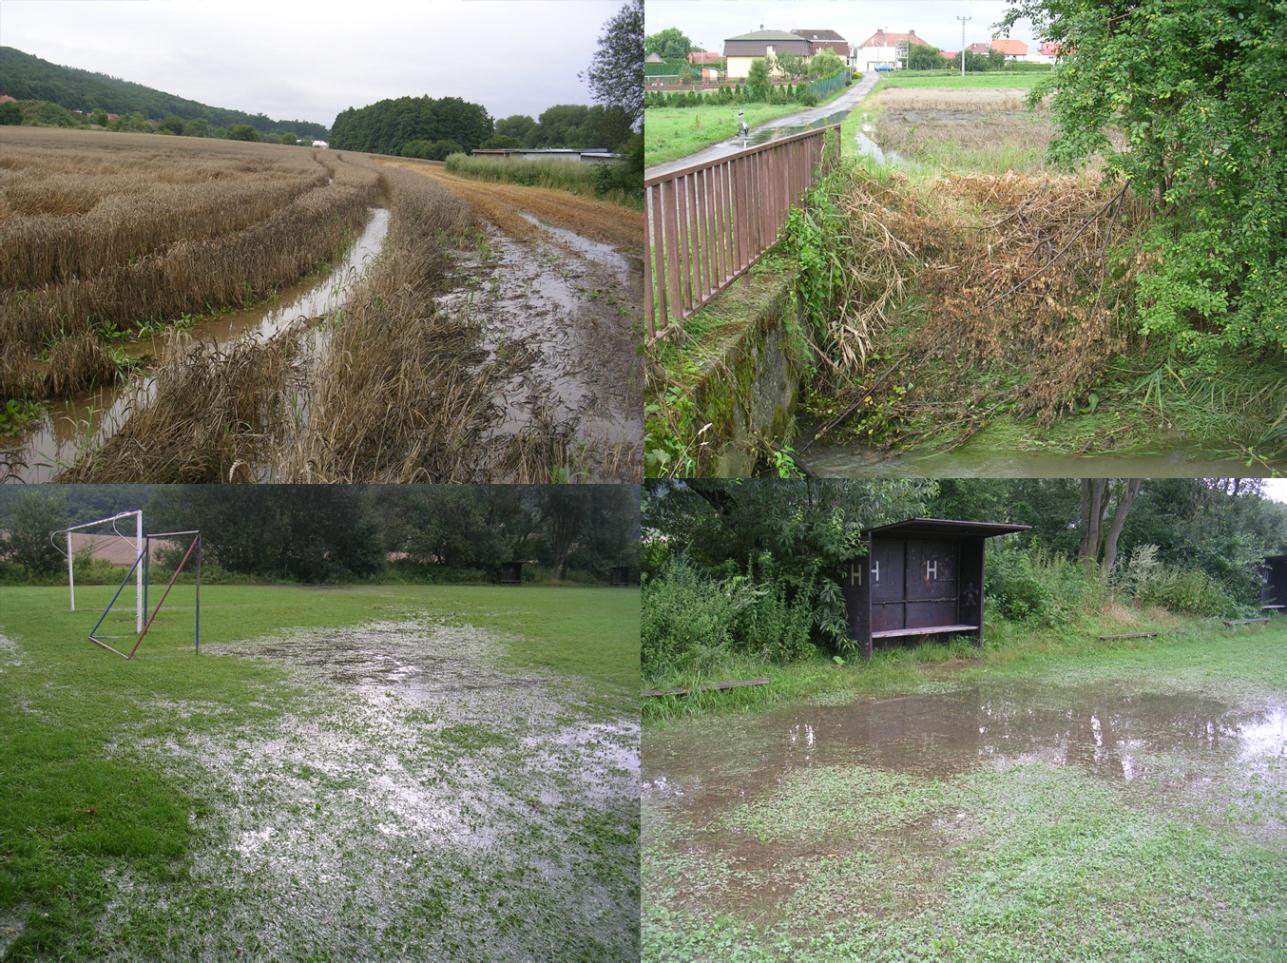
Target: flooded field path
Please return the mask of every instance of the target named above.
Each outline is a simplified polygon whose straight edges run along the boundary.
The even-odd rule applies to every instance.
[[[564,437],[589,478],[637,477],[642,431],[642,375],[635,332],[643,292],[642,251],[643,215],[639,211],[561,191],[480,181],[448,174],[443,166],[428,162],[385,160],[389,164],[431,177],[465,199],[479,220],[481,236],[475,250],[463,252],[458,259],[459,284],[443,301],[481,320],[485,344],[492,356],[519,354],[527,360],[502,388],[495,400],[504,414],[494,436],[502,440],[535,429],[538,435]]]

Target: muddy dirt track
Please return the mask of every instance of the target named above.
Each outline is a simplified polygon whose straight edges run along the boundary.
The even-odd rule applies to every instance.
[[[518,210],[525,210],[541,220],[599,242],[610,244],[627,256],[640,257],[644,227],[643,212],[557,190],[480,181],[451,175],[442,165],[431,162],[389,160],[381,158],[383,163],[417,172],[433,178],[466,200],[475,213],[521,241],[538,235],[540,230],[518,216]]]
[[[457,255],[453,288],[440,303],[464,311],[482,323],[484,344],[493,356],[524,359],[493,399],[504,415],[490,441],[514,453],[509,475],[534,478],[548,464],[551,476],[572,481],[635,481],[642,474],[642,376],[634,327],[641,314],[643,212],[562,191],[480,181],[450,175],[439,163],[381,159],[382,164],[413,171],[436,180],[466,200],[477,219],[478,243]]]

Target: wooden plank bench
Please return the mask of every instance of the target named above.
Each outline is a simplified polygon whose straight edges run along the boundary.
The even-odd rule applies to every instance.
[[[1117,640],[1122,640],[1140,638],[1151,638],[1159,636],[1160,632],[1143,632],[1139,633],[1132,633],[1112,635],[1102,635],[1097,637],[1100,641]]]
[[[765,677],[746,680],[733,680],[702,684],[694,688],[682,687],[644,690],[642,694],[645,697],[652,697],[686,695],[696,691],[724,690],[743,687],[767,685],[771,681]]]
[[[1252,618],[1250,619],[1222,620],[1225,626],[1232,626],[1252,624],[1261,624],[1269,622],[1269,618]]]
[[[951,634],[967,632],[974,632],[978,630],[978,625],[957,624],[957,625],[932,626],[920,628],[911,628],[874,631],[870,634],[873,639],[904,637],[923,635],[946,634]]]

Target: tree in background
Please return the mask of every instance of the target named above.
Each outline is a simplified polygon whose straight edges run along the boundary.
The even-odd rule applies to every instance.
[[[23,119],[21,110],[16,102],[6,102],[0,105],[0,125],[21,125]]]
[[[629,0],[606,25],[590,67],[585,75],[595,100],[603,106],[620,108],[629,120],[631,128],[636,128],[642,120],[643,110],[644,13],[643,0]]]
[[[174,115],[170,115],[161,121],[157,129],[159,132],[177,135],[181,135],[184,133],[185,123],[183,119]]]
[[[920,70],[941,69],[949,65],[941,55],[939,48],[914,44],[909,45],[906,67],[912,70]],[[956,64],[959,68],[959,59]]]
[[[646,37],[644,41],[644,55],[655,53],[664,60],[668,61],[685,60],[688,54],[697,49],[690,39],[677,28],[669,27]]]
[[[808,59],[800,55],[782,54],[775,57],[777,66],[785,76],[794,82],[808,75],[810,71],[810,65]]]
[[[64,566],[66,560],[51,539],[51,533],[68,525],[68,508],[66,500],[61,494],[51,495],[34,492],[23,492],[18,498],[5,526],[7,530],[0,534],[0,556],[24,569],[31,575],[38,577],[54,574]]]
[[[157,487],[148,506],[150,528],[202,529],[204,552],[228,572],[268,578],[283,578],[304,582],[323,582],[371,576],[384,567],[378,525],[368,510],[360,489],[348,486],[254,486],[231,495],[218,486]]]
[[[106,126],[108,122],[107,112],[101,108],[92,111],[90,120],[92,124],[99,126]]]
[[[771,86],[769,64],[764,58],[754,58],[748,71],[746,83],[747,98],[752,101],[768,101]]]
[[[536,120],[526,115],[511,115],[511,116],[497,120],[494,126],[495,135],[513,138],[519,146],[525,145],[529,136],[534,133],[538,125]]]
[[[830,50],[823,50],[810,59],[808,63],[808,74],[815,79],[829,77],[846,70],[846,62]]]
[[[1050,148],[1052,159],[1071,165],[1097,154],[1106,158],[1108,173],[1151,201],[1159,214],[1143,241],[1136,299],[1142,333],[1161,337],[1193,367],[1214,374],[1231,349],[1259,349],[1281,358],[1287,349],[1287,115],[1282,93],[1287,87],[1287,3],[1282,0],[1176,0],[1162,4],[1146,0],[1013,0],[1000,25],[1007,30],[1026,17],[1039,38],[1062,44],[1061,65],[1031,90],[1033,103],[1048,96],[1060,131]],[[1123,139],[1118,147],[1109,136],[1115,132]]]
[[[208,137],[211,135],[209,123],[205,118],[197,118],[186,122],[184,129],[185,136],[196,137]]]
[[[238,124],[229,128],[227,134],[228,138],[232,140],[243,141],[257,141],[260,139],[259,134],[254,128],[248,124]]]

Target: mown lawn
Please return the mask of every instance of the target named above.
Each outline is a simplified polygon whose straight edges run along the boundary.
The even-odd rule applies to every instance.
[[[109,910],[134,952],[178,954],[216,915],[236,933],[235,878],[223,889],[193,885],[190,854],[213,851],[209,828],[214,808],[249,804],[212,795],[209,784],[137,746],[229,744],[233,737],[272,731],[284,718],[317,719],[320,706],[351,704],[348,695],[318,697],[307,682],[266,661],[192,652],[192,586],[176,586],[156,625],[131,663],[94,646],[84,638],[113,588],[77,587],[78,612],[68,613],[65,588],[0,587],[0,954],[15,958],[85,956],[103,949],[96,928]],[[201,592],[202,643],[212,646],[298,630],[337,629],[380,620],[419,619],[495,632],[514,671],[534,666],[567,676],[567,688],[583,688],[589,719],[627,718],[637,712],[639,594],[633,589],[469,586],[258,587],[210,585]],[[171,908],[108,906],[121,880],[175,896]],[[128,633],[133,621],[123,612],[109,631]],[[318,792],[335,791],[324,781],[312,776]],[[360,724],[349,733],[361,739]]]

